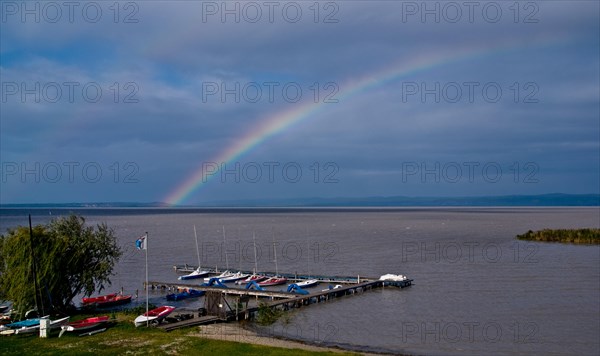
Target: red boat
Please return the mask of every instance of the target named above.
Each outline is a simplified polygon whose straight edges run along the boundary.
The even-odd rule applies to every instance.
[[[245,279],[236,281],[236,284],[240,285],[245,284],[252,281],[258,282],[267,279],[267,276],[254,274]]]
[[[122,296],[124,295],[119,295],[114,298],[109,300],[98,302],[96,302],[97,307],[108,307],[125,304],[130,303],[132,299],[132,295]]]
[[[85,319],[79,321],[71,322],[66,325],[61,326],[61,332],[59,338],[65,332],[71,332],[82,331],[92,329],[101,325],[109,321],[109,316],[101,316],[97,317],[92,317]]]
[[[93,304],[99,302],[103,302],[109,300],[111,300],[118,296],[117,292],[112,294],[110,294],[96,297],[82,298],[82,304],[86,305]]]
[[[110,307],[125,304],[131,302],[133,296],[129,295],[125,296],[116,293],[112,294],[90,298],[83,298],[82,301],[83,306],[89,306],[94,305],[98,307]]]
[[[176,307],[168,306],[162,306],[151,310],[137,317],[134,321],[136,327],[146,324],[150,322],[159,322],[174,311]]]
[[[272,277],[260,282],[258,282],[258,285],[261,286],[272,286],[279,285],[287,283],[287,278],[283,277]]]

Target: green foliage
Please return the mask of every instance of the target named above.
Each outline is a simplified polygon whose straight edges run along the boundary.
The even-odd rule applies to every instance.
[[[258,311],[257,319],[256,320],[258,324],[263,325],[270,325],[277,321],[283,314],[283,311],[275,308],[270,307],[264,303],[260,303]]]
[[[600,244],[600,229],[588,229],[546,229],[538,231],[534,231],[530,230],[524,234],[517,235],[517,239],[524,240],[534,241],[557,242],[579,244]]]
[[[51,309],[64,312],[71,307],[73,298],[80,293],[87,295],[102,291],[110,281],[114,265],[122,254],[112,230],[105,224],[100,224],[95,227],[86,226],[84,217],[72,215],[53,220],[47,225],[38,225],[33,228],[33,235],[30,239],[29,228],[20,226],[10,230],[0,238],[0,298],[11,300],[21,313],[35,306],[35,295],[32,257],[33,253],[39,289],[38,296],[44,305],[46,314]]]

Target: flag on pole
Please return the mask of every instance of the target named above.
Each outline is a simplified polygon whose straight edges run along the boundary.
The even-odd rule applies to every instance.
[[[147,240],[147,235],[145,235],[140,237],[134,242],[138,250],[146,250],[147,248],[147,243],[146,238]]]

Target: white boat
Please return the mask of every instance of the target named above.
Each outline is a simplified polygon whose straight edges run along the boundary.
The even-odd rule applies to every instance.
[[[318,284],[320,282],[316,279],[310,279],[300,282],[296,283],[296,285],[302,288],[309,288],[314,286]]]
[[[148,323],[159,322],[175,310],[175,307],[169,306],[163,306],[156,308],[145,313],[137,317],[134,321],[135,326],[138,327]]]
[[[246,278],[250,275],[240,272],[236,272],[226,271],[220,274],[220,275],[208,278],[204,278],[204,282],[208,282],[213,278],[218,278],[222,283],[233,282],[242,279]]]
[[[231,275],[232,276],[220,278],[220,281],[223,283],[232,282],[249,277],[249,274],[247,274],[240,272],[236,272]]]
[[[210,273],[210,271],[208,271],[202,270],[199,266],[197,269],[190,273],[189,274],[178,277],[178,280],[184,280],[195,279],[204,277]]]
[[[198,241],[196,229],[195,225],[193,226],[195,239],[197,253],[198,261],[198,268],[190,273],[186,275],[178,277],[179,280],[185,280],[201,278],[209,274],[211,272],[209,271],[203,271],[201,268],[201,261]]]
[[[218,278],[219,280],[222,278],[224,278],[232,276],[234,273],[230,271],[226,270],[219,275],[211,277],[208,277],[204,278],[204,282],[208,282],[213,278]]]
[[[379,280],[388,281],[403,281],[407,279],[407,277],[403,275],[385,274],[380,277]]]

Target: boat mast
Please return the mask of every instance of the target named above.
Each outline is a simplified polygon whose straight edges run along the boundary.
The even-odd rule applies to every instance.
[[[147,231],[145,235],[146,237],[144,242],[145,244],[145,255],[146,275],[146,316],[147,316],[146,320],[147,326],[146,324],[147,328],[149,324],[148,316],[149,308],[148,289],[149,289],[148,282],[148,233]]]
[[[198,260],[198,271],[202,270],[201,269],[201,260],[199,251],[199,247],[197,235],[195,223],[193,226],[195,239],[196,245],[197,254]]]
[[[253,236],[254,254],[255,265],[254,268],[254,273],[256,276],[257,272],[257,256],[256,247],[255,232],[253,232]]]
[[[222,228],[224,244],[223,245],[223,251],[225,255],[226,263],[226,270],[229,270],[228,263],[228,258],[226,248],[225,231],[224,224]]]
[[[308,229],[306,226],[306,233],[307,251],[307,271],[308,277],[310,280],[310,243],[308,235]]]
[[[276,248],[275,244],[274,231],[272,236],[273,240],[273,244],[274,258],[276,272],[276,276],[278,276],[278,268],[277,261]]]

